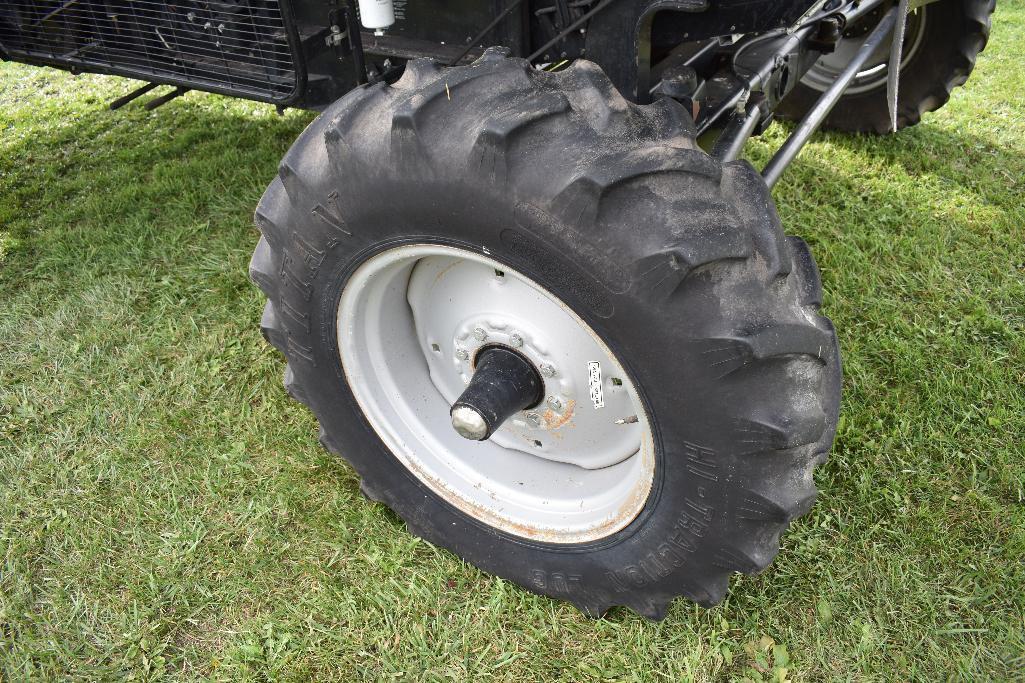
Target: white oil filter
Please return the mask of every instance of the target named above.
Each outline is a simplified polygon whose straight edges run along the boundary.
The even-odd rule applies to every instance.
[[[392,0],[358,0],[358,5],[361,23],[365,28],[374,30],[377,35],[382,34],[384,29],[395,23],[393,3]]]

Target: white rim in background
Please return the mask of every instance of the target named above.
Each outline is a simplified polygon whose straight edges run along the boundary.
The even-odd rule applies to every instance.
[[[601,539],[627,526],[643,509],[654,477],[654,447],[650,427],[637,392],[612,353],[588,325],[556,297],[526,277],[488,257],[465,250],[438,245],[418,244],[393,248],[371,257],[357,269],[343,289],[336,314],[338,347],[346,379],[365,416],[385,444],[414,475],[442,498],[471,516],[515,536],[555,543],[580,543]],[[488,441],[473,442],[459,436],[450,423],[449,408],[469,382],[477,349],[494,343],[516,349],[538,369],[545,384],[545,397],[539,405],[512,416]]]
[[[868,31],[862,35],[850,38],[842,38],[837,44],[834,52],[820,58],[802,78],[801,82],[810,87],[823,92],[829,88],[846,68],[863,44]],[[885,87],[888,75],[888,65],[890,54],[890,41],[882,41],[867,61],[865,68],[858,73],[845,94],[859,94],[881,87]],[[901,65],[902,69],[915,56],[923,43],[925,32],[927,7],[923,6],[909,13],[905,33],[905,42]]]

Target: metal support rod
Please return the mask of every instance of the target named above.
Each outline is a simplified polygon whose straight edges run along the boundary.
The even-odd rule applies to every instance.
[[[734,56],[734,60],[751,46],[774,39],[785,41],[776,49],[776,54],[784,54],[796,48],[814,29],[817,22],[829,16],[843,16],[848,23],[881,5],[886,0],[863,0],[859,3],[853,4],[847,9],[824,11],[796,25],[789,30],[779,30],[756,37],[742,45]],[[760,88],[776,67],[774,59],[766,62],[744,79],[744,84],[718,105],[712,113],[702,118],[698,125],[698,135],[703,134],[715,125],[718,120],[741,101],[745,95]]]
[[[739,113],[734,114],[721,134],[714,144],[711,155],[725,163],[738,158],[744,146],[753,133],[762,117],[763,113],[760,106],[756,103],[750,103],[743,114]]]
[[[843,16],[847,27],[858,19],[873,11],[884,3],[886,0],[864,0],[850,9],[838,11],[836,14]]]
[[[683,62],[682,63],[683,66],[692,66],[712,52],[721,47],[719,39],[717,38],[711,40]],[[662,82],[662,79],[649,88],[649,95],[654,94],[656,90]]]
[[[151,82],[144,85],[119,98],[116,99],[109,104],[109,108],[112,110],[116,110],[135,100],[139,97],[149,92],[159,85]]]
[[[897,7],[888,11],[849,64],[832,85],[826,90],[801,121],[792,134],[780,148],[766,166],[762,174],[767,185],[770,189],[776,184],[785,170],[793,161],[811,137],[818,129],[857,75],[865,63],[886,37],[891,33],[897,18]]]
[[[736,108],[741,101],[750,91],[745,87],[741,87],[733,91],[728,98],[720,103],[713,112],[701,120],[697,127],[697,135],[700,136],[706,132],[727,112],[732,109]]]
[[[357,83],[361,85],[368,82],[368,74],[366,66],[364,49],[363,48],[361,31],[356,8],[355,0],[350,0],[345,4],[344,12],[346,23],[346,29],[349,39],[356,75]]]
[[[155,98],[147,102],[144,106],[146,110],[150,111],[186,93],[190,89],[180,86],[170,92]]]
[[[462,52],[448,63],[447,66],[455,66],[482,40],[514,10],[520,6],[523,0],[513,0],[509,5],[484,28],[475,36],[471,39]]]
[[[603,0],[571,24],[565,28],[562,32],[527,57],[527,61],[532,62],[543,54],[549,49],[588,21],[616,0]]]
[[[49,12],[31,26],[31,28],[37,28],[54,17],[75,5],[80,0],[68,0],[56,8]]]

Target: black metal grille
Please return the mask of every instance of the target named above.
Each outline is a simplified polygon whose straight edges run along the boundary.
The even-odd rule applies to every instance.
[[[0,45],[13,58],[25,58],[132,76],[143,79],[179,83],[202,89],[229,92],[272,101],[285,100],[296,88],[296,72],[279,0],[0,0]]]

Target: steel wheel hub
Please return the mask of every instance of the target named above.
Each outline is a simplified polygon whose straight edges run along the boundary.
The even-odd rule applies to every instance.
[[[517,536],[556,542],[581,542],[600,539],[626,526],[642,509],[653,480],[654,462],[652,435],[637,392],[617,359],[593,330],[559,299],[529,279],[486,256],[459,249],[434,245],[409,245],[382,252],[360,266],[343,289],[337,313],[339,353],[350,388],[374,430],[411,473],[447,501],[472,516]],[[485,351],[498,348],[534,370],[543,385],[535,404],[515,411],[485,440],[478,442],[483,429],[472,414],[453,405],[471,382]]]

